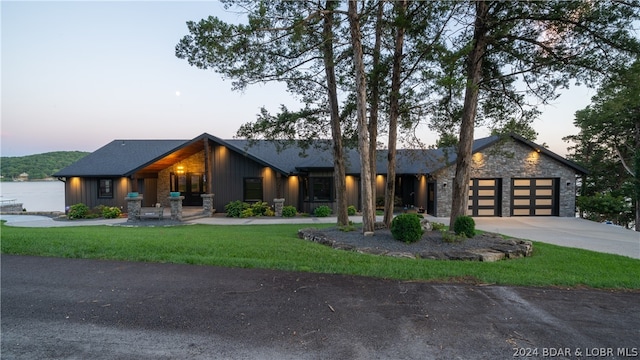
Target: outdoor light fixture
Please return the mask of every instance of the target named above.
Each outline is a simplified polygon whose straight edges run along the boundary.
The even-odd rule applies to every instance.
[[[177,173],[180,174],[184,174],[184,167],[182,166],[178,166],[177,169]]]
[[[447,183],[443,183],[443,187],[446,187],[447,185]]]
[[[568,180],[566,184],[567,186],[568,188],[571,184],[570,180],[569,182]]]

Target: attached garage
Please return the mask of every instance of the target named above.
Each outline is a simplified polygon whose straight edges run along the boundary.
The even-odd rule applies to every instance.
[[[503,137],[493,137],[477,140],[474,144],[470,166],[471,170],[469,186],[467,214],[474,217],[489,216],[551,216],[572,217],[576,216],[576,177],[588,172],[585,168],[515,134]],[[452,184],[455,178],[456,155],[442,154],[441,159],[446,159],[447,165],[428,172],[431,180],[436,182],[435,195],[437,200],[434,213],[439,217],[449,217],[451,212]]]
[[[512,178],[511,211],[511,216],[559,216],[559,178],[528,178],[520,179]]]

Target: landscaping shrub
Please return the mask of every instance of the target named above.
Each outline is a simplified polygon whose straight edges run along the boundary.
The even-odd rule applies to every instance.
[[[422,236],[423,232],[419,217],[414,214],[400,214],[393,219],[391,225],[391,232],[394,238],[403,242],[410,243],[418,241]]]
[[[122,213],[119,207],[108,207],[106,206],[102,208],[102,217],[103,217],[107,219],[111,219],[120,217],[121,213]]]
[[[349,207],[348,205],[347,211],[349,216],[357,215],[356,214],[357,210],[355,206],[351,205]]]
[[[242,214],[244,210],[250,209],[250,205],[247,203],[238,200],[229,203],[225,205],[225,210],[227,218],[228,217],[241,217]]]
[[[475,235],[475,222],[472,217],[468,216],[460,216],[455,219],[454,225],[454,231],[457,236],[463,234],[469,238],[473,238]]]
[[[79,204],[72,205],[69,210],[68,214],[68,218],[71,219],[80,219],[84,218],[89,214],[89,210],[88,206],[82,203],[77,203]]]
[[[275,211],[273,210],[269,207],[264,211],[264,216],[275,216]]]
[[[288,205],[290,206],[283,206],[282,212],[282,216],[285,217],[292,217],[296,216],[297,212],[297,209],[293,206]]]
[[[432,222],[431,224],[433,232],[434,231],[444,231],[448,228],[447,227],[445,224],[436,222]]]
[[[329,216],[332,212],[331,208],[325,205],[322,205],[314,209],[314,215],[318,217],[325,217]]]
[[[239,217],[241,218],[245,218],[254,216],[253,210],[251,208],[247,208],[247,209],[242,210]]]
[[[265,215],[265,213],[269,208],[269,207],[268,203],[264,202],[257,202],[251,205],[251,209],[253,214],[253,216],[260,216]]]

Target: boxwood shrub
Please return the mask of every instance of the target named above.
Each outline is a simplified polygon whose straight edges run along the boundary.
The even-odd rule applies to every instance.
[[[391,225],[391,232],[393,237],[397,240],[402,241],[408,243],[416,242],[421,239],[423,232],[419,217],[415,214],[400,214],[393,219]]]
[[[325,205],[322,205],[315,208],[314,213],[315,216],[320,217],[325,217],[329,216],[332,212],[331,208]]]
[[[454,223],[454,231],[456,235],[464,235],[469,238],[473,238],[475,235],[475,222],[472,217],[468,216],[458,216]]]
[[[282,216],[285,217],[295,217],[297,213],[297,209],[293,206],[289,205],[287,206],[283,206],[282,212]]]

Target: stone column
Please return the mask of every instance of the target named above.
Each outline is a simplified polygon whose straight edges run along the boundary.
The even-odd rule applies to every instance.
[[[282,217],[282,213],[285,199],[283,198],[277,198],[273,200],[275,201],[274,202],[275,216],[280,217]]]
[[[142,201],[143,197],[141,196],[137,196],[133,197],[126,197],[125,199],[127,202],[127,221],[138,221],[142,205]]]
[[[216,210],[213,206],[213,202],[214,194],[202,194],[201,196],[203,200],[203,213],[205,216],[212,217]]]
[[[171,212],[171,220],[183,221],[182,220],[182,216],[183,212],[182,207],[182,201],[184,198],[184,196],[171,196],[169,197]]]

